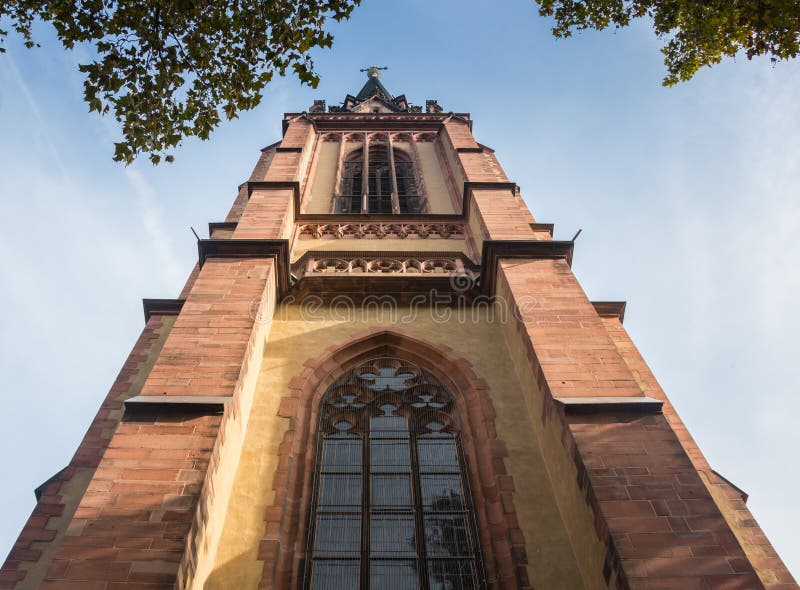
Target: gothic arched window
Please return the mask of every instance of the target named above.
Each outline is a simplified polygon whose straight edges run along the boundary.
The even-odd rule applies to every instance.
[[[386,138],[378,137],[368,141],[366,156],[363,148],[355,149],[347,153],[341,165],[341,179],[334,203],[333,212],[348,214],[366,213],[373,214],[390,214],[394,213],[409,214],[423,213],[425,209],[425,200],[421,192],[415,168],[414,158],[402,149],[391,148]]]
[[[408,362],[393,358],[380,358],[363,363],[340,377],[328,388],[321,402],[313,503],[310,524],[306,586],[312,590],[413,590],[475,590],[485,587],[473,512],[453,399],[439,381],[428,372]]]

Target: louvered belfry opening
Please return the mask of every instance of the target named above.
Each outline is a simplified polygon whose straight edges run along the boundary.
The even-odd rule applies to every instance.
[[[471,590],[485,587],[473,510],[452,396],[432,374],[406,361],[389,357],[370,360],[346,372],[329,387],[321,403],[313,504],[310,525],[306,587],[314,590],[371,589]]]

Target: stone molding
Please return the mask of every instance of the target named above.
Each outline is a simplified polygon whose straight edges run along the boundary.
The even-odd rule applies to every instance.
[[[298,278],[309,275],[335,275],[339,274],[358,275],[380,275],[393,274],[449,276],[455,274],[463,274],[473,265],[464,256],[458,253],[434,252],[375,252],[331,252],[312,251],[304,254],[294,266],[294,274]]]
[[[275,258],[276,283],[279,295],[288,291],[290,278],[289,261],[289,241],[284,239],[233,239],[204,239],[198,240],[198,248],[199,266],[202,267],[208,258]]]
[[[178,315],[182,308],[185,302],[185,299],[142,299],[145,322],[146,324],[152,315]]]
[[[487,240],[483,242],[481,273],[481,290],[492,297],[496,291],[497,273],[500,259],[514,258],[521,259],[564,259],[571,267],[573,254],[574,242],[570,241],[540,240]]]
[[[384,222],[401,223],[405,219],[407,223],[426,223],[467,222],[469,218],[469,211],[472,192],[476,190],[508,190],[515,195],[519,187],[514,182],[502,181],[465,181],[463,186],[461,211],[453,214],[373,214],[301,213],[301,190],[299,181],[248,181],[240,184],[239,189],[245,191],[249,200],[254,190],[293,190],[294,216],[295,221],[317,222],[321,223],[348,222]]]
[[[553,397],[554,401],[561,405],[567,414],[586,413],[618,412],[625,411],[644,414],[653,413],[662,413],[663,401],[648,397],[587,397]]]
[[[297,225],[297,234],[300,239],[324,239],[329,238],[342,239],[466,239],[466,224],[460,223],[391,222],[387,223],[345,223],[306,223]]]
[[[623,324],[626,308],[626,301],[593,301],[591,302],[599,316],[602,317],[617,318]]]

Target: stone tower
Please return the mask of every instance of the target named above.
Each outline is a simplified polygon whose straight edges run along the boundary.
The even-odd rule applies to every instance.
[[[198,263],[178,299],[144,300],[145,327],[70,464],[36,490],[37,505],[0,572],[2,589],[158,590],[163,589],[479,589],[793,589],[798,587],[745,506],[747,495],[711,469],[622,326],[625,303],[589,301],[570,270],[574,243],[552,240],[552,225],[536,222],[490,149],[474,139],[470,114],[447,112],[433,99],[418,107],[383,87],[379,68],[369,68],[365,87],[333,108],[318,100],[307,112],[285,114],[282,140],[263,149],[249,180],[241,185],[226,221],[209,224],[210,239],[198,240]]]

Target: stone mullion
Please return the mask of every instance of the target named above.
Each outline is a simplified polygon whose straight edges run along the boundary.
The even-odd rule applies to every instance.
[[[396,168],[395,166],[394,151],[392,135],[387,133],[388,141],[388,152],[390,167],[392,210],[394,214],[400,213],[399,197],[397,185]]]
[[[363,145],[362,184],[362,200],[361,213],[369,213],[368,203],[369,185],[369,143],[370,137],[368,133],[364,133]]]

